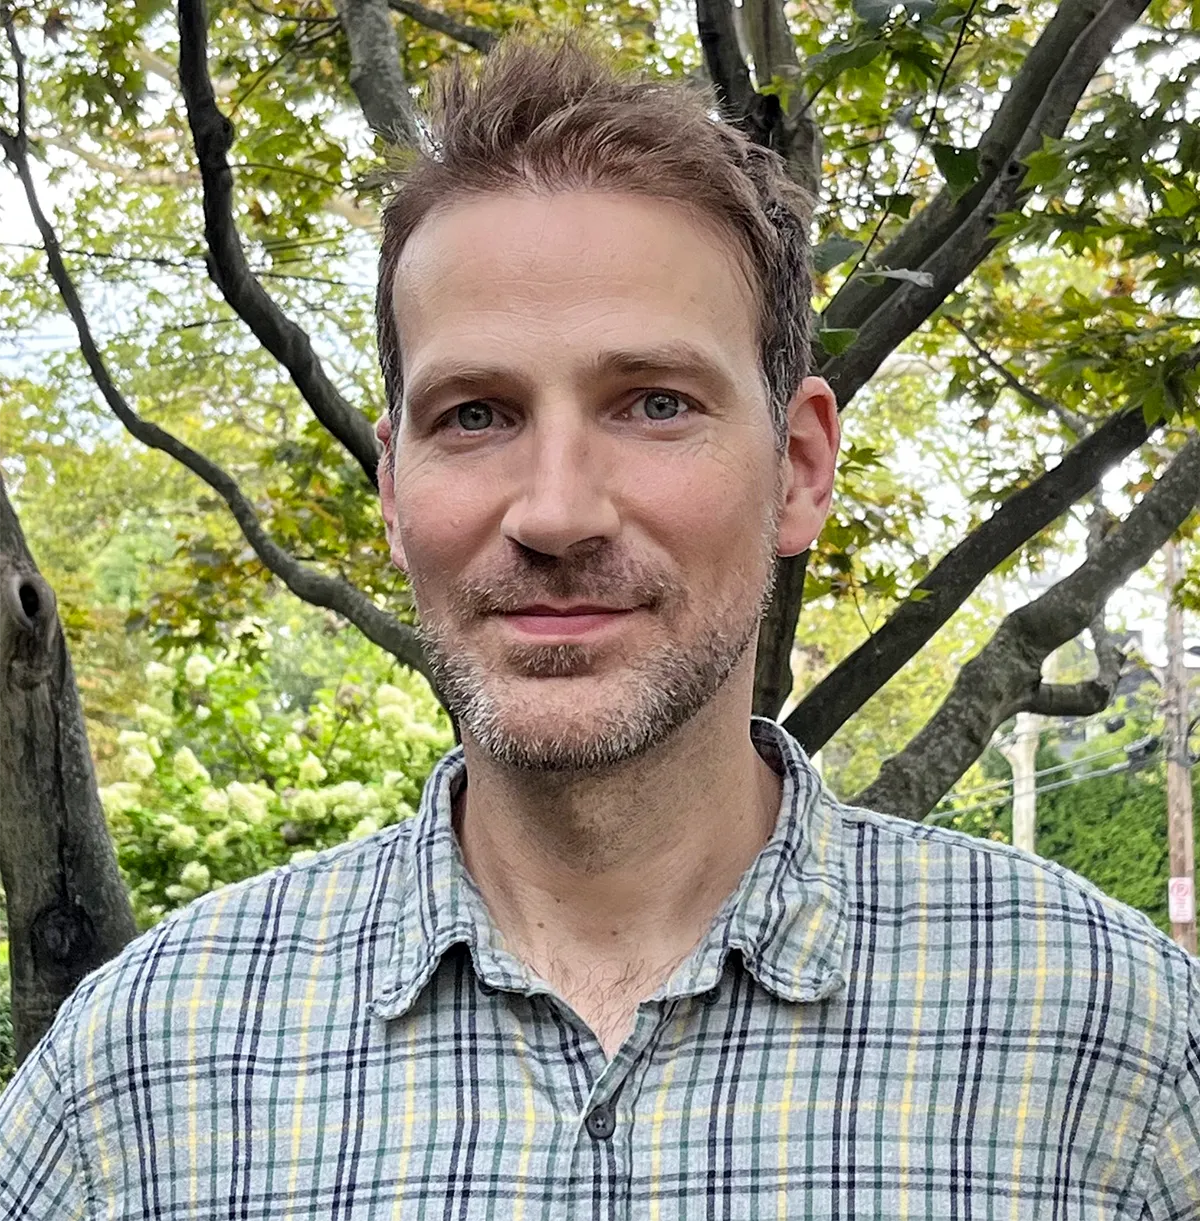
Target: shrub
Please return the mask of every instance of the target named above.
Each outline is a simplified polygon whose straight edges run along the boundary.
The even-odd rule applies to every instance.
[[[13,1030],[11,1016],[11,996],[9,966],[9,943],[5,940],[0,940],[0,1090],[2,1090],[11,1078],[15,1070],[15,1051]]]
[[[281,674],[275,641],[260,623],[250,623],[221,653],[177,653],[147,666],[148,698],[117,737],[118,756],[109,762],[101,797],[141,927],[203,893],[351,838],[364,836],[412,814],[431,766],[453,744],[449,722],[423,678],[395,665],[367,646],[337,657],[343,671],[337,682],[305,682],[294,672]],[[330,661],[313,655],[312,667]]]

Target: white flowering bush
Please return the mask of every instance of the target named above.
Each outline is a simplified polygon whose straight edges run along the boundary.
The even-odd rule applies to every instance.
[[[146,668],[146,697],[117,738],[117,755],[107,765],[101,797],[140,923],[146,928],[171,909],[219,887],[352,838],[363,837],[412,814],[431,766],[453,744],[449,722],[423,679],[395,665],[364,644],[334,655],[341,672],[331,681],[311,672],[329,663],[328,653],[292,648],[293,669],[281,683],[270,634],[256,627],[248,637],[234,632],[230,647],[219,655],[195,651],[150,663]]]

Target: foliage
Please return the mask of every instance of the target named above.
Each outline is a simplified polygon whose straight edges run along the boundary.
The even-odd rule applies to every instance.
[[[1153,732],[1154,722],[1139,701],[1123,699],[1110,723],[1119,727],[1094,733],[1067,751],[1051,729],[1042,734],[1036,761],[1038,772],[1056,769],[1039,781],[1036,851],[1087,879],[1107,894],[1147,914],[1165,933],[1170,931],[1167,910],[1168,859],[1165,774],[1160,752],[1152,756],[1149,766],[1112,771],[1129,761],[1123,748]],[[957,818],[951,824],[959,829],[1009,842],[1012,828],[1011,803],[997,799],[995,805]],[[980,784],[1009,778],[1009,765],[994,748],[981,759]],[[994,788],[973,802],[968,794],[964,803],[974,805],[1002,796]]]
[[[1167,910],[1168,853],[1165,784],[1159,773],[1123,773],[1085,781],[1039,799],[1038,852],[1089,879],[1107,894],[1144,912],[1164,931],[1170,932]]]
[[[7,940],[0,939],[0,1091],[5,1086],[15,1070],[15,1053],[13,1031],[11,1016],[11,991],[9,973],[9,948]]]
[[[448,722],[423,679],[384,661],[361,643],[339,659],[335,647],[320,648],[312,629],[298,636],[286,622],[272,633],[261,622],[236,624],[225,650],[172,651],[169,662],[151,661],[145,668],[147,696],[117,738],[118,756],[107,764],[101,796],[140,923],[144,926],[198,895],[347,839],[366,835],[412,814],[431,765],[453,743]],[[337,659],[336,679],[326,665]]]
[[[899,674],[866,702],[819,753],[824,780],[839,797],[850,799],[874,779],[882,762],[902,748],[929,718],[945,696],[963,663],[987,637],[998,615],[985,596],[980,596],[951,621]],[[823,598],[806,606],[793,663],[798,691],[809,688],[840,658],[866,638],[887,600],[864,590],[860,600]]]
[[[1082,418],[1097,418],[1128,393],[1158,413],[1182,410],[1190,389],[1170,364],[1196,336],[1196,289],[1195,67],[1173,54],[1195,24],[1194,6],[1161,2],[1106,67],[1105,87],[1089,94],[1069,134],[1028,157],[1029,206],[1000,218],[1000,246],[907,349],[927,366],[904,391],[909,460],[882,479],[869,445],[851,455],[867,477],[850,482],[812,562],[813,589],[844,597],[855,581],[900,600],[948,540],[945,525],[970,526],[1065,447],[1071,435],[1060,419],[1015,394],[963,339],[955,324]],[[59,230],[119,383],[145,412],[233,470],[279,541],[314,564],[336,569],[404,615],[408,594],[388,575],[369,488],[343,450],[311,418],[285,375],[233,314],[205,275],[199,186],[173,64],[178,46],[169,8],[90,0],[78,6],[15,10],[30,62],[30,114],[36,150],[57,190]],[[817,217],[818,302],[825,305],[851,279],[917,273],[878,265],[881,250],[941,189],[968,190],[979,170],[975,147],[1006,87],[1054,10],[1051,4],[979,6],[966,0],[903,5],[841,1],[790,11],[799,77],[757,82],[785,102],[803,96],[822,133],[822,204]],[[382,189],[380,145],[369,138],[348,84],[348,51],[331,5],[212,5],[212,74],[235,131],[236,214],[252,265],[280,304],[307,330],[343,393],[371,416],[382,400],[371,340],[373,226]],[[262,610],[266,582],[223,508],[167,463],[140,458],[152,478],[127,484],[168,530],[155,586],[132,612],[164,637],[198,619],[203,643],[217,644],[226,621]],[[689,12],[651,0],[549,0],[535,8],[494,0],[457,4],[456,17],[498,33],[520,24],[590,23],[629,61],[674,75],[697,73],[701,59]],[[101,436],[107,453],[118,450],[72,346],[35,344],[1,397],[23,417],[4,453],[17,462],[41,460],[53,446]],[[38,257],[23,247],[7,247],[0,313],[18,344],[40,336],[61,310]],[[396,19],[403,69],[415,89],[459,46],[406,17]],[[954,466],[960,494],[933,505],[921,472]],[[853,349],[853,328],[828,327],[827,351]]]

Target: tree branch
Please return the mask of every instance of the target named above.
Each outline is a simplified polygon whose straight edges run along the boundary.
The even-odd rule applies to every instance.
[[[999,374],[1008,386],[1024,399],[1047,413],[1055,416],[1078,437],[1084,435],[1087,429],[1087,421],[1084,417],[1036,391],[1020,380],[1002,363],[990,354],[958,320],[948,315],[943,319],[963,337],[979,357],[992,369]]]
[[[121,183],[183,189],[203,185],[199,171],[178,171],[168,167],[136,168],[125,166],[84,149],[62,136],[40,136],[39,141],[43,144],[55,147],[76,157],[98,172],[110,174]],[[323,210],[340,217],[358,228],[373,230],[378,227],[378,217],[371,211],[361,205],[347,192],[339,192],[325,200]]]
[[[1024,166],[1014,160],[996,177],[984,198],[944,244],[918,268],[929,279],[923,284],[903,282],[859,328],[853,344],[846,353],[823,362],[820,371],[836,392],[840,406],[844,408],[902,341],[915,331],[998,243],[991,236],[998,215],[1011,209],[1025,171]],[[823,326],[832,325],[823,317]]]
[[[727,116],[734,122],[742,121],[754,111],[756,95],[748,69],[740,50],[730,0],[696,0],[697,29],[707,70],[716,90],[718,99]]]
[[[1200,437],[1193,433],[1164,473],[1133,510],[1097,544],[1092,553],[1076,570],[1036,599],[1006,617],[990,641],[962,669],[944,703],[904,750],[884,763],[875,782],[854,799],[859,803],[914,819],[925,816],[981,753],[998,726],[1019,710],[1074,713],[1078,708],[1092,711],[1103,686],[1088,691],[1088,683],[1055,688],[1041,685],[1041,664],[1051,652],[1079,634],[1101,612],[1111,594],[1141,568],[1181,524],[1200,500]],[[1111,677],[1111,654],[1106,664],[1105,678]]]
[[[42,238],[53,278],[77,332],[82,353],[95,382],[110,409],[133,436],[147,446],[162,451],[198,476],[225,501],[251,547],[264,565],[305,602],[334,611],[353,623],[365,636],[403,662],[430,678],[427,664],[413,628],[380,609],[367,596],[341,578],[330,577],[300,563],[276,543],[263,528],[251,504],[234,479],[226,471],[160,427],[139,416],[116,387],[92,335],[81,300],[63,260],[56,232],[41,209],[21,136],[0,131],[0,145],[19,175],[33,219]]]
[[[1105,612],[1102,606],[1089,625],[1098,671],[1093,678],[1070,684],[1039,682],[1023,705],[1022,710],[1049,716],[1091,716],[1107,707],[1115,694],[1126,656],[1106,627]],[[1105,531],[1111,527],[1114,520],[1101,506],[1093,514],[1089,529],[1088,557],[1093,557]]]
[[[180,189],[194,187],[200,183],[199,173],[192,171],[179,171],[165,166],[136,168],[122,165],[81,147],[62,136],[42,136],[38,138],[42,144],[57,148],[77,158],[90,168],[102,173],[111,175],[119,181],[127,184]]]
[[[350,55],[350,83],[369,126],[389,145],[408,146],[415,142],[417,135],[416,123],[408,98],[408,88],[401,65],[399,49],[386,0],[334,0],[334,6],[347,39]]]
[[[957,201],[947,187],[909,222],[876,260],[878,267],[918,269],[927,275],[930,286],[886,280],[872,284],[868,274],[850,276],[823,315],[823,326],[858,330],[855,341],[843,355],[825,360],[820,369],[844,407],[906,338],[911,335],[995,247],[995,218],[1017,205],[1026,171],[1020,160],[1040,146],[1044,135],[1061,136],[1090,80],[1118,37],[1145,7],[1145,0],[1064,0],[1026,58],[978,149],[980,172],[977,182]],[[852,709],[840,715],[817,714],[837,727]],[[811,705],[811,696],[788,719],[789,725]]]
[[[1126,407],[1069,450],[1058,465],[1007,499],[1002,506],[949,552],[916,587],[923,597],[900,605],[884,625],[809,692],[784,723],[786,728],[814,753],[876,692],[912,658],[1000,562],[1062,514],[1097,482],[1104,472],[1143,443],[1151,433],[1139,403]]]
[[[25,58],[17,36],[12,13],[6,6],[4,10],[4,25],[6,37],[14,62],[17,94],[16,127],[15,132],[3,131],[3,148],[7,157],[15,156],[26,159],[28,149],[27,98],[27,85],[25,71]]]
[[[740,27],[746,45],[753,60],[755,77],[760,89],[774,78],[789,73],[794,73],[798,68],[795,49],[782,0],[744,0],[739,9],[734,10],[735,29]]]
[[[497,34],[482,27],[466,24],[413,0],[388,0],[389,7],[394,11],[408,17],[424,26],[485,54],[490,51],[498,39]]]
[[[372,427],[365,415],[344,399],[327,377],[305,332],[284,314],[252,274],[243,251],[233,215],[232,176],[227,157],[233,138],[232,124],[218,109],[207,64],[207,20],[204,0],[179,0],[180,59],[179,74],[203,184],[203,197],[209,273],[227,301],[265,347],[288,370],[296,386],[321,423],[340,441],[357,461],[374,486],[379,453]]]
[[[1131,26],[1147,5],[1147,0],[1064,0],[1022,65],[977,149],[980,176],[969,190],[956,200],[948,186],[910,220],[875,260],[879,267],[933,270],[925,265],[939,251],[952,244],[956,258],[942,261],[953,286],[968,274],[996,244],[986,240],[992,224],[973,224],[973,238],[968,244],[957,237],[977,217],[983,204],[992,215],[1012,209],[1024,171],[1019,160],[1040,147],[1044,136],[1060,138],[1091,79],[1121,34]],[[856,276],[847,280],[823,314],[825,327],[857,329],[901,291],[894,280],[875,284]],[[1006,190],[995,190],[999,179],[1008,179]]]

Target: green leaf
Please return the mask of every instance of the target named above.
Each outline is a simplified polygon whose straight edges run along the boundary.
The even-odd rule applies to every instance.
[[[812,259],[814,270],[821,273],[826,272],[840,265],[862,250],[863,242],[838,235],[834,235],[818,244],[812,251]]]
[[[1188,124],[1183,128],[1179,138],[1178,160],[1185,169],[1200,164],[1200,127],[1194,124]],[[1197,11],[1200,12],[1200,0],[1197,0]]]
[[[1065,168],[1065,159],[1062,153],[1044,149],[1030,154],[1025,160],[1027,171],[1021,186],[1028,189],[1052,184],[1061,177]]]
[[[896,0],[854,0],[853,9],[856,15],[868,26],[872,28],[878,28],[886,22],[892,10],[896,5]]]
[[[893,215],[903,219],[908,219],[915,201],[915,196],[910,193],[895,193],[891,194],[878,194],[874,197],[881,205],[885,207],[889,215]]]
[[[957,199],[967,192],[979,177],[978,154],[976,149],[957,149],[950,145],[940,143],[933,145],[932,150],[935,162],[950,189],[952,198]]]
[[[833,43],[809,60],[809,67],[820,69],[822,75],[831,79],[844,71],[867,66],[883,52],[886,45],[882,39],[873,38],[866,40],[857,40]]]
[[[848,350],[856,338],[858,332],[856,328],[826,328],[819,331],[817,337],[822,347],[831,356],[836,357]]]

